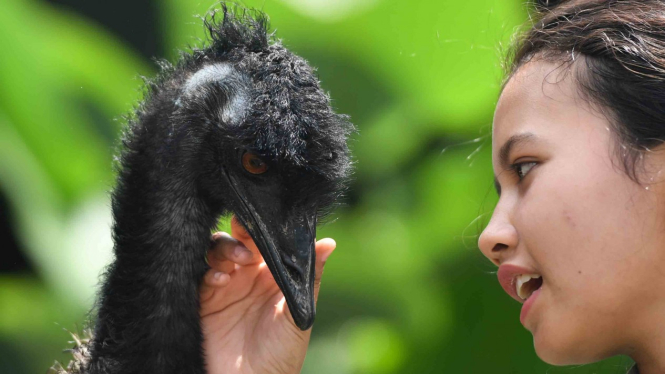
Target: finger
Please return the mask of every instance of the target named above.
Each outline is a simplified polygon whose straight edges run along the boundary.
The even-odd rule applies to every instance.
[[[207,262],[212,270],[230,274],[235,270],[235,265],[232,261],[226,260],[220,260],[219,258],[215,257],[213,253],[209,251],[207,254]]]
[[[229,284],[231,278],[229,274],[218,271],[215,269],[209,269],[205,274],[199,290],[200,299],[202,303],[206,301],[213,296],[215,290],[225,286]]]
[[[209,262],[225,262],[229,261],[235,264],[242,265],[247,265],[253,263],[253,253],[246,248],[243,243],[233,238],[226,233],[220,232],[213,234],[212,239],[213,243],[208,253],[208,258]],[[217,269],[226,272],[230,272],[230,269]],[[212,263],[210,267],[214,267]]]
[[[257,247],[252,238],[235,216],[233,216],[231,222],[231,236],[236,239],[240,242],[244,244],[245,248],[252,252],[253,255],[251,263],[260,263],[264,261]]]
[[[204,284],[211,287],[216,287],[214,288],[225,286],[229,284],[231,278],[228,273],[221,272],[214,269],[209,269],[206,273],[204,277]]]
[[[315,301],[318,300],[318,295],[320,288],[321,280],[325,264],[328,258],[332,253],[336,247],[336,243],[333,239],[329,238],[325,238],[316,242],[315,250],[316,252],[315,275],[314,286],[314,293]]]

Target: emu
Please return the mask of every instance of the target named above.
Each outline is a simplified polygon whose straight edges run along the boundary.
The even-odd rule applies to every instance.
[[[315,314],[313,294],[314,268],[314,244],[317,221],[329,211],[344,190],[352,166],[346,141],[353,128],[347,117],[332,111],[329,97],[321,88],[312,68],[302,59],[289,51],[269,33],[267,17],[261,12],[228,7],[222,3],[223,19],[218,21],[213,13],[204,20],[210,39],[209,46],[183,54],[177,64],[162,63],[160,76],[148,82],[144,100],[137,108],[124,133],[118,164],[117,184],[112,194],[114,261],[107,270],[99,295],[93,335],[86,347],[79,347],[76,354],[88,356],[81,372],[93,374],[130,373],[204,374],[204,364],[197,288],[207,268],[204,257],[209,246],[211,232],[222,215],[234,214],[254,240],[285,297],[296,325],[304,330],[312,326]]]

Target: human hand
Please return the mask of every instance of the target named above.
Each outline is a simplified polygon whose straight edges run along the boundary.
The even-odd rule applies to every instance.
[[[288,374],[299,373],[303,364],[312,329],[301,331],[294,323],[283,296],[252,239],[234,217],[231,226],[231,235],[216,232],[213,236],[214,246],[208,251],[208,260],[211,268],[205,275],[200,288],[201,318],[207,374]],[[316,242],[316,255],[314,293],[315,301],[318,295],[324,264],[336,245],[333,239],[322,239]]]

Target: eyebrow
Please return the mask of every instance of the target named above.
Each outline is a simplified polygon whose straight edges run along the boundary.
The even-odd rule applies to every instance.
[[[509,157],[512,150],[517,146],[526,142],[532,141],[536,136],[532,133],[522,133],[511,136],[501,147],[499,151],[499,162],[502,169],[506,169],[509,165]],[[494,184],[496,191],[499,196],[501,195],[501,187],[496,176],[494,178]]]

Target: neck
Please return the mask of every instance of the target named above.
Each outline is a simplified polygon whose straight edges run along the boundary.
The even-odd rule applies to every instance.
[[[649,299],[655,301],[646,305],[641,305],[641,311],[635,314],[633,319],[634,323],[627,327],[631,333],[630,346],[622,351],[631,357],[635,362],[639,370],[639,374],[648,374],[665,373],[665,299],[660,295],[660,291],[656,291],[654,294],[650,295]],[[652,286],[654,290],[662,290],[663,282],[653,282]]]
[[[113,194],[115,261],[108,269],[100,297],[89,373],[203,373],[203,365],[199,319],[198,284],[206,269],[204,258],[208,246],[211,229],[216,222],[218,214],[197,191],[195,165],[188,165],[196,160],[183,153],[192,148],[180,143],[171,136],[167,139],[156,138],[154,133],[142,138],[140,129],[134,129],[134,139],[130,139],[129,150],[124,153],[117,187]]]
[[[665,323],[661,323],[660,325],[654,326],[649,334],[649,341],[642,345],[639,349],[635,349],[630,355],[635,362],[639,370],[639,374],[652,374],[665,373],[665,332],[663,331],[665,328]]]

